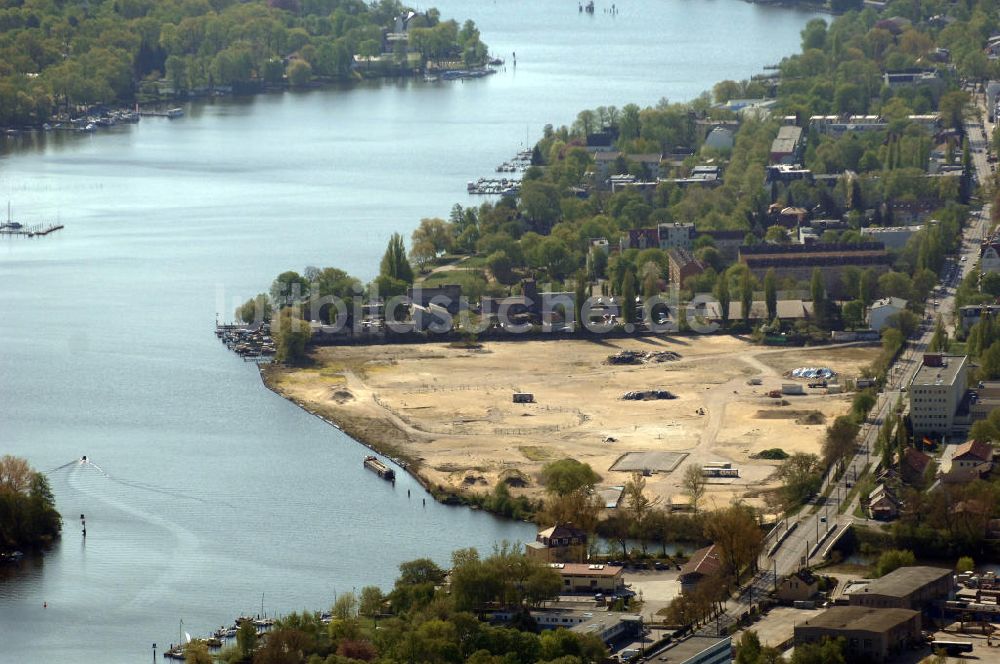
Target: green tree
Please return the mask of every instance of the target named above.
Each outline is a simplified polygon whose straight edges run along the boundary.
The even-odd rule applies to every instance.
[[[884,576],[901,567],[912,566],[915,564],[915,556],[911,550],[890,549],[885,551],[880,555],[875,567],[875,574],[878,578]]]
[[[272,323],[271,330],[276,349],[276,360],[280,362],[295,363],[304,358],[306,346],[311,338],[311,329],[308,321],[302,320],[298,308],[284,308],[279,312],[276,325]]]
[[[381,613],[385,600],[384,595],[379,587],[375,586],[364,586],[360,592],[359,607],[359,615],[366,617],[376,617]]]
[[[244,661],[249,661],[252,657],[258,642],[258,636],[256,628],[252,621],[248,620],[243,620],[239,625],[236,636],[237,642],[237,649]]]
[[[238,320],[248,324],[258,322],[269,321],[273,313],[273,309],[267,294],[261,293],[249,299],[242,305],[237,308],[235,313]]]
[[[973,558],[969,556],[961,556],[956,563],[956,572],[960,573],[973,572],[975,569],[975,564]]]
[[[813,308],[813,316],[819,326],[826,324],[826,295],[822,271],[818,268],[814,268],[811,279],[810,291]]]
[[[310,293],[310,284],[308,280],[295,271],[287,271],[280,274],[273,282],[270,289],[271,301],[281,308],[306,300]]]
[[[624,276],[622,288],[622,303],[621,305],[622,317],[625,323],[631,324],[635,323],[636,317],[636,282],[634,273],[629,269]]]
[[[689,497],[692,510],[697,512],[699,504],[706,491],[706,479],[702,470],[697,464],[691,464],[686,468],[682,477],[682,486],[683,490]]]
[[[860,427],[849,416],[838,416],[827,429],[822,447],[823,461],[825,465],[829,467],[842,462],[852,454],[856,445],[856,440]]]
[[[947,351],[949,345],[948,338],[948,334],[944,327],[942,319],[939,315],[936,320],[934,331],[928,346],[928,351],[932,353]]]
[[[782,484],[780,495],[783,504],[786,511],[800,505],[813,495],[818,492],[822,482],[822,474],[819,459],[815,454],[795,453],[783,462],[778,469],[777,475]]]
[[[740,278],[740,290],[742,317],[745,324],[749,324],[754,290],[753,277],[749,269],[744,269]]]
[[[452,249],[454,238],[454,227],[450,223],[438,218],[423,218],[418,226],[413,232],[411,238],[411,257],[419,266]]]
[[[776,274],[774,268],[769,268],[765,274],[764,281],[764,287],[768,321],[774,320],[777,316],[777,297]]]
[[[548,463],[541,470],[541,479],[548,492],[563,497],[580,489],[592,489],[596,482],[600,481],[600,476],[587,464],[571,458],[566,458]]]
[[[721,321],[724,328],[728,326],[729,320],[729,311],[731,299],[729,287],[729,279],[726,272],[719,274],[715,286],[715,290],[714,294],[719,303]]]
[[[380,265],[380,276],[401,282],[408,285],[413,283],[414,276],[412,268],[407,258],[402,236],[395,232],[391,237]]]
[[[846,642],[844,638],[830,639],[824,637],[819,643],[805,643],[797,644],[791,660],[791,664],[846,664],[845,653]]]

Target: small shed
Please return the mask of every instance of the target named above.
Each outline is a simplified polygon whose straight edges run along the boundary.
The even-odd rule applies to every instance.
[[[534,403],[535,399],[533,393],[521,392],[514,392],[513,395],[513,403]]]

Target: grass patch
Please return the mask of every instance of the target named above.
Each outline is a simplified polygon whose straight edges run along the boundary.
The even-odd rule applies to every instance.
[[[539,462],[550,458],[549,452],[543,448],[536,446],[519,446],[518,448],[524,457],[531,461]]]
[[[816,410],[758,410],[754,416],[758,419],[794,419],[797,424],[824,424],[826,419],[824,414]]]

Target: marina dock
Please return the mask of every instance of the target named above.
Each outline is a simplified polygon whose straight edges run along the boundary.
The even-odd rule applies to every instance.
[[[16,223],[9,222],[0,224],[0,235],[9,236],[24,236],[29,237],[44,236],[64,228],[63,224],[47,225],[42,224],[30,226],[26,226]]]

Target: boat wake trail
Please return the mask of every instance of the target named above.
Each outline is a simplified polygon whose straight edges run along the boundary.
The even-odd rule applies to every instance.
[[[206,505],[217,506],[221,505],[234,510],[238,507],[220,498],[207,498],[194,495],[170,488],[148,483],[122,479],[112,475],[106,471],[99,465],[88,459],[81,459],[60,466],[47,472],[51,473],[76,466],[92,468],[105,478],[122,486],[175,498],[192,501]]]

